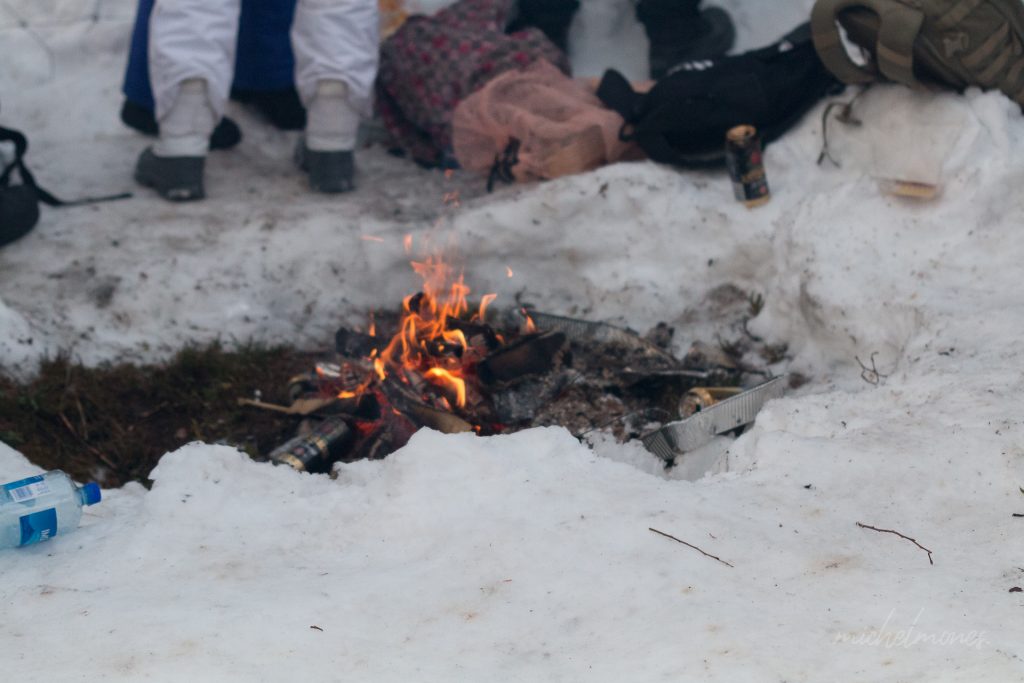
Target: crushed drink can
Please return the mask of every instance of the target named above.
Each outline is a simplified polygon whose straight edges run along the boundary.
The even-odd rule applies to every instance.
[[[726,135],[726,161],[731,178],[736,199],[751,207],[758,206],[767,202],[771,198],[763,162],[761,139],[755,127],[750,125],[741,125],[731,128]]]
[[[324,419],[310,432],[303,436],[298,436],[286,442],[270,453],[269,460],[275,464],[290,466],[298,471],[313,472],[327,472],[333,463],[343,458],[349,452],[356,436],[355,430],[342,418],[335,416]]]

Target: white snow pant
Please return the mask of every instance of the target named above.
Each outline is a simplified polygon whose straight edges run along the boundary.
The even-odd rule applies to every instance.
[[[166,114],[176,99],[182,82],[193,77],[207,80],[210,103],[218,121],[223,114],[232,82],[241,0],[156,0],[150,20],[149,47],[150,74],[158,121]],[[377,70],[379,45],[379,25],[377,0],[298,0],[290,33],[296,66],[296,88],[307,107],[320,80],[338,80],[347,84],[349,104],[357,110],[369,115],[371,107],[372,89]]]

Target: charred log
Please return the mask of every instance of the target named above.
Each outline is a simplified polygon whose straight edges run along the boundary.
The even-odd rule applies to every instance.
[[[543,408],[550,403],[567,387],[574,377],[573,373],[563,371],[553,375],[548,375],[541,378],[524,380],[511,387],[495,392],[492,397],[495,414],[499,422],[508,425],[532,421]]]
[[[567,346],[567,336],[560,331],[527,335],[491,354],[477,366],[477,372],[482,382],[489,385],[512,383],[526,377],[541,375],[551,372],[559,364]]]
[[[342,327],[337,330],[335,337],[335,350],[343,357],[353,359],[361,359],[370,357],[375,351],[379,351],[386,343],[386,339]]]

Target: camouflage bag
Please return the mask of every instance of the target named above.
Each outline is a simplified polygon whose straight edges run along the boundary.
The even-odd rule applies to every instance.
[[[915,88],[940,86],[961,90],[969,86],[999,90],[1024,107],[1024,3],[1020,0],[818,0],[812,10],[812,29],[814,44],[823,63],[838,78],[848,84],[862,84],[878,80],[890,80]],[[855,64],[844,48],[837,23],[842,26],[850,40],[870,53],[871,59],[865,67]]]

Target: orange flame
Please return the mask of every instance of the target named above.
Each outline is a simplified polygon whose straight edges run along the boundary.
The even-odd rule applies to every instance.
[[[456,391],[456,404],[461,407],[465,406],[466,402],[466,389],[465,380],[452,374],[448,371],[442,368],[435,367],[427,371],[424,376],[428,379],[433,380],[438,380],[436,383]]]
[[[513,269],[510,267],[506,266],[506,273],[508,278],[512,278],[514,275]]]
[[[451,265],[438,256],[429,256],[423,259],[411,262],[412,268],[423,280],[422,293],[408,296],[403,301],[403,312],[398,331],[388,344],[374,360],[374,369],[378,378],[382,380],[386,378],[391,368],[403,368],[418,372],[430,382],[454,393],[456,406],[466,406],[466,381],[461,375],[462,369],[460,358],[470,345],[463,331],[451,325],[452,320],[465,319],[469,310],[467,299],[471,289],[466,285],[462,272],[457,274]],[[478,311],[472,316],[473,320],[483,320],[488,307],[496,297],[495,293],[483,296]]]
[[[497,298],[497,294],[492,293],[482,296],[480,306],[478,312],[474,318],[482,321],[484,320],[487,307]]]
[[[448,397],[438,399],[438,404],[447,407],[451,398],[458,407],[466,407],[467,387],[463,372],[466,351],[472,352],[469,341],[462,329],[452,323],[459,320],[482,321],[497,295],[492,293],[482,296],[478,309],[470,316],[467,298],[470,292],[462,273],[457,271],[441,257],[434,255],[411,261],[412,268],[423,280],[420,293],[407,296],[402,301],[402,313],[397,332],[381,350],[374,349],[366,360],[372,361],[373,372],[363,385],[352,391],[343,391],[338,397],[345,398],[359,395],[375,380],[383,381],[394,373],[396,380],[410,385],[417,376],[444,390]],[[413,248],[413,235],[406,235],[403,242],[407,251]],[[372,316],[368,334],[375,337],[377,330]]]
[[[527,311],[524,307],[521,312],[525,319],[525,329],[526,333],[533,333],[537,331],[537,328],[532,318],[528,315]]]

